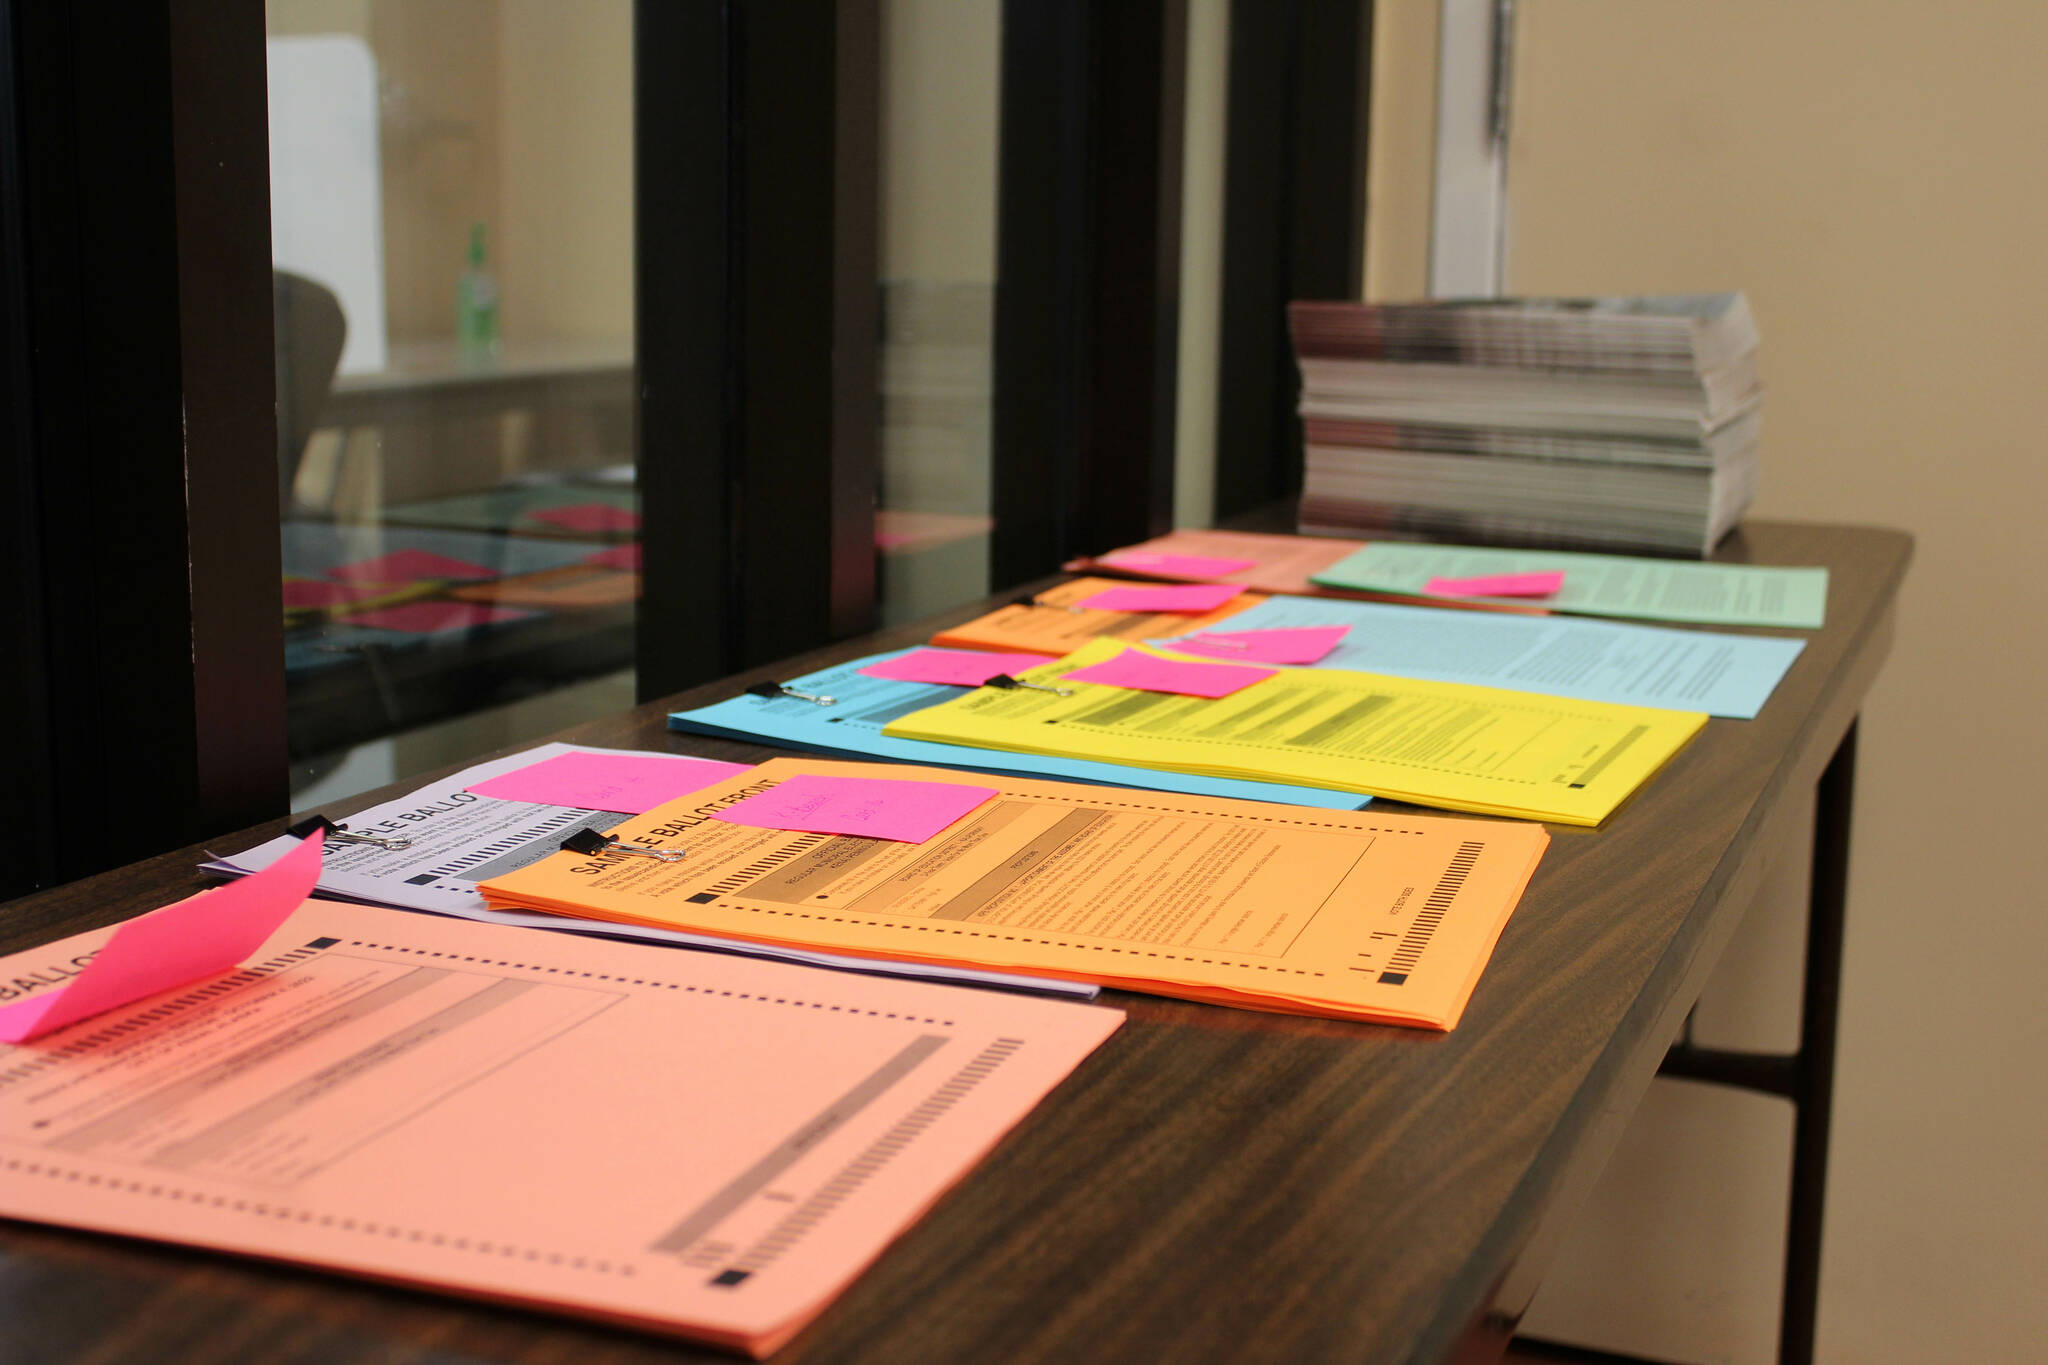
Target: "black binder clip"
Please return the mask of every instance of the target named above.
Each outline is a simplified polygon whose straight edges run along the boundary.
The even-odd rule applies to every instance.
[[[821,706],[831,706],[836,704],[836,699],[828,695],[815,695],[796,690],[786,685],[773,682],[762,682],[751,685],[745,689],[746,694],[768,698],[787,697],[808,701]]]
[[[1084,614],[1084,608],[1078,605],[1062,604],[1042,601],[1035,596],[1027,595],[1014,600],[1012,606],[1026,606],[1054,610],[1062,610],[1072,614]]]
[[[587,855],[620,854],[645,857],[666,862],[676,862],[686,859],[686,851],[679,849],[651,849],[627,844],[612,839],[593,829],[583,829],[563,840],[560,846],[562,850]]]
[[[411,847],[413,840],[405,837],[379,836],[350,832],[345,824],[338,824],[317,813],[288,827],[287,833],[302,839],[319,830],[327,839],[335,842],[367,845],[397,852]]]
[[[1023,689],[1044,691],[1062,697],[1070,697],[1076,694],[1073,689],[1034,683],[1023,681],[1006,674],[998,674],[987,679],[980,685],[1004,690]]]

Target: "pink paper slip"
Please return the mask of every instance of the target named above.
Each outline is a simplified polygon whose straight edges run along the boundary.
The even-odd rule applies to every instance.
[[[327,578],[348,582],[395,583],[440,579],[487,579],[499,576],[497,570],[427,551],[404,549],[373,558],[341,565],[327,571]]]
[[[747,798],[717,812],[715,819],[751,827],[846,835],[911,843],[925,842],[998,794],[994,788],[946,783],[801,774],[784,780],[772,790]]]
[[[750,770],[747,765],[675,755],[608,755],[569,752],[469,786],[466,790],[493,798],[575,808],[642,814],[678,797]]]
[[[1168,647],[1178,652],[1243,663],[1300,665],[1313,664],[1328,655],[1349,632],[1350,626],[1272,628],[1230,632],[1206,631],[1174,641]]]
[[[631,572],[640,572],[642,565],[642,547],[639,542],[616,546],[585,556],[584,563]]]
[[[1151,587],[1116,587],[1097,593],[1077,604],[1084,608],[1110,611],[1176,613],[1196,614],[1213,610],[1246,590],[1240,585],[1218,584]]]
[[[343,583],[325,580],[285,580],[282,586],[282,605],[287,610],[330,608],[384,595],[392,591],[392,586],[367,583]]]
[[[411,603],[361,612],[341,618],[349,624],[384,629],[411,634],[427,634],[525,619],[538,613],[509,607],[454,601],[432,601]]]
[[[0,1043],[23,1043],[89,1017],[229,970],[251,954],[310,894],[319,875],[322,837],[316,832],[263,871],[122,924],[79,975],[61,990],[0,1008]]]
[[[243,1254],[585,1317],[765,1356],[815,1317],[1122,1023],[1119,1010],[313,900],[255,948],[249,968],[214,986],[58,1035],[62,1045],[0,1052],[0,1072],[33,1067],[36,1084],[0,1085],[0,1216]],[[81,956],[89,935],[0,960],[4,980]]]
[[[1056,661],[1057,656],[1039,654],[957,650],[922,647],[856,670],[863,675],[892,680],[973,687],[980,685],[993,675],[1012,675]]]
[[[1103,557],[1096,561],[1099,565],[1162,577],[1195,579],[1220,578],[1257,568],[1256,560],[1130,550]]]
[[[1555,595],[1563,586],[1565,575],[1563,570],[1512,573],[1462,578],[1434,577],[1424,587],[1424,594],[1442,596],[1545,597]]]
[[[1109,660],[1063,674],[1063,681],[1076,681],[1142,690],[1212,698],[1225,697],[1277,674],[1275,669],[1224,664],[1191,663],[1160,658],[1137,650],[1126,650]]]
[[[636,531],[642,523],[638,512],[604,503],[591,502],[538,510],[527,513],[530,519],[579,533]]]

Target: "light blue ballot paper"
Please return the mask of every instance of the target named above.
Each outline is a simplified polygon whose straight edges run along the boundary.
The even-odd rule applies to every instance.
[[[789,697],[741,696],[669,717],[671,729],[783,746],[833,756],[918,763],[1005,774],[1209,796],[1259,800],[1336,810],[1360,809],[1370,800],[1352,792],[1213,777],[1099,762],[975,748],[885,736],[881,727],[897,718],[960,696],[965,689],[868,677],[857,669],[910,651],[904,649],[866,657],[783,682],[797,691],[835,698],[831,707]]]
[[[1350,633],[1314,667],[1352,670],[1434,681],[1467,683],[1592,701],[1691,711],[1742,719],[1753,719],[1804,646],[1803,640],[1675,630],[1562,617],[1535,617],[1276,595],[1233,616],[1217,629],[1231,632],[1320,625],[1349,625]],[[1173,638],[1152,642],[1172,648]]]
[[[1829,573],[1822,567],[1776,567],[1632,557],[1593,553],[1503,549],[1379,541],[1310,576],[1318,585],[1346,589],[1422,595],[1429,580],[1554,570],[1566,573],[1560,592],[1544,599],[1476,598],[1470,600],[1543,607],[1562,612],[1705,624],[1819,629],[1824,623]]]

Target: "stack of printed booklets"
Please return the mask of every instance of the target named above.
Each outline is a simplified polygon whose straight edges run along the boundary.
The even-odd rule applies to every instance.
[[[1295,302],[1289,320],[1301,376],[1306,468],[1300,518],[1303,532],[1702,556],[1733,526],[1754,495],[1760,403],[1755,323],[1740,292],[1701,295],[1573,300],[1448,300],[1401,304]]]

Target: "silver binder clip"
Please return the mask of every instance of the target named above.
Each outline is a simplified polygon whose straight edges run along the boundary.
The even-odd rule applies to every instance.
[[[998,674],[987,679],[980,685],[1004,690],[1021,689],[1037,690],[1063,697],[1071,697],[1076,693],[1071,689],[1023,681],[1006,674]]]
[[[623,843],[609,838],[593,829],[583,829],[563,840],[560,846],[562,850],[587,855],[619,854],[645,857],[666,862],[683,861],[687,853],[680,849],[651,849]]]
[[[333,842],[367,845],[391,851],[400,851],[411,847],[413,840],[405,837],[378,836],[352,832],[343,824],[336,823],[321,815],[314,815],[288,827],[287,833],[302,839],[317,831]]]
[[[836,704],[836,699],[828,695],[810,694],[796,690],[786,685],[773,682],[762,682],[751,685],[745,689],[746,694],[767,698],[788,697],[811,702],[821,706],[831,706]]]

